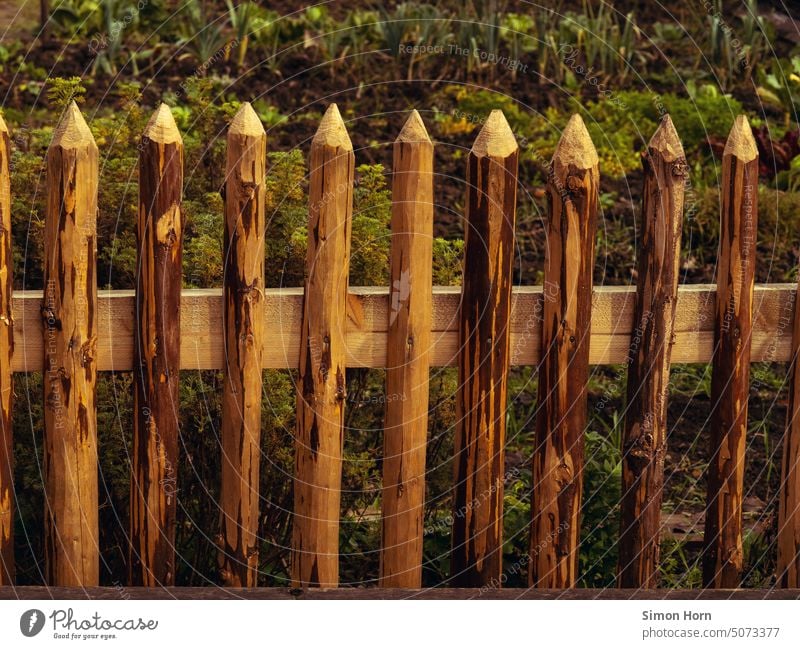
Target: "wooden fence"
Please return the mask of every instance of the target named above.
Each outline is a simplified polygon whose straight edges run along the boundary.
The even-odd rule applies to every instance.
[[[48,585],[86,588],[99,584],[96,372],[133,370],[135,409],[130,518],[129,579],[132,586],[174,586],[175,479],[179,458],[177,405],[180,368],[224,370],[219,571],[224,586],[256,586],[262,368],[298,368],[294,500],[291,573],[294,587],[337,587],[346,367],[385,367],[388,393],[403,396],[386,403],[380,587],[415,590],[421,586],[429,368],[459,366],[451,585],[488,588],[502,584],[503,486],[508,374],[510,365],[538,365],[538,399],[528,571],[532,588],[567,589],[576,586],[589,364],[627,363],[629,373],[623,455],[619,587],[649,589],[657,586],[670,362],[713,363],[711,437],[703,575],[706,587],[738,588],[742,569],[742,503],[750,360],[794,361],[800,344],[800,320],[794,285],[754,285],[758,170],[757,150],[745,117],[737,117],[724,152],[717,286],[677,286],[683,203],[688,166],[674,125],[666,115],[646,150],[637,287],[592,287],[599,184],[598,157],[580,116],[572,117],[554,154],[548,184],[549,217],[543,287],[511,287],[519,147],[501,111],[491,112],[468,156],[465,260],[462,288],[432,287],[433,145],[417,112],[413,111],[394,144],[390,287],[348,289],[354,160],[352,145],[336,105],[330,105],[310,146],[307,278],[305,288],[265,289],[264,276],[266,134],[250,104],[244,104],[228,128],[225,194],[225,273],[223,290],[181,290],[183,144],[168,107],[161,105],[144,132],[140,153],[137,290],[97,292],[95,269],[99,150],[75,103],[64,112],[48,152],[44,290],[12,293],[9,135],[0,118],[0,585],[13,584],[12,372],[43,371],[45,415],[46,571]],[[793,361],[778,521],[778,586],[800,588],[800,369]]]

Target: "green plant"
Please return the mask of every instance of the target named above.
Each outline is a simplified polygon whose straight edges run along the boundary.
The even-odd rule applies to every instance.
[[[508,12],[501,17],[500,39],[508,45],[510,58],[514,61],[519,62],[523,56],[534,50],[535,46],[535,40],[533,36],[536,24],[532,16],[528,15]],[[519,66],[512,67],[512,79],[517,80]]]
[[[579,558],[580,584],[585,587],[596,588],[610,587],[614,584],[618,555],[617,541],[619,532],[619,505],[621,493],[622,433],[622,420],[616,410],[607,415],[605,411],[593,413],[592,421],[585,437],[584,487],[581,522],[581,534]]]
[[[766,534],[753,530],[744,533],[743,544],[744,563],[742,583],[743,588],[769,588],[774,584],[775,566],[775,544]]]
[[[378,31],[389,54],[398,59],[408,55],[407,80],[413,79],[414,67],[418,62],[435,54],[427,51],[417,52],[421,46],[445,47],[451,38],[450,31],[451,18],[446,17],[435,5],[404,2],[397,5],[392,15],[380,4],[381,19],[378,25]],[[402,46],[412,50],[410,54],[404,54]]]
[[[631,11],[622,18],[618,18],[617,12],[607,3],[595,3],[588,0],[583,0],[581,13],[568,13],[565,25],[569,31],[577,49],[583,53],[586,67],[609,78],[613,77],[617,83],[623,82],[630,73],[636,52],[635,44],[640,31],[634,20],[634,15]]]
[[[79,104],[83,103],[85,99],[86,89],[84,85],[84,80],[80,77],[75,76],[68,78],[54,77],[49,82],[47,92],[47,98],[48,102],[53,109],[57,111],[61,111],[65,108],[73,101]]]
[[[220,57],[226,60],[230,53],[231,44],[227,37],[227,31],[229,15],[214,18],[205,0],[191,0],[184,5],[183,20],[179,21],[181,37],[178,44],[183,49],[193,58],[203,72],[208,65]]]
[[[773,60],[768,73],[760,69],[758,74],[759,82],[757,92],[760,99],[782,110],[784,114],[784,125],[788,128],[792,120],[796,123],[800,123],[798,116],[798,107],[800,107],[800,56],[794,56],[789,61]]]
[[[695,553],[690,552],[685,541],[682,541],[672,538],[662,540],[659,566],[660,586],[666,590],[702,588],[702,571]]]
[[[764,55],[769,53],[772,33],[769,25],[759,10],[757,0],[745,0],[745,9],[741,22],[741,28],[738,32],[729,23],[722,0],[714,0],[713,9],[709,11],[708,20],[709,25],[708,36],[711,61],[714,67],[715,76],[721,87],[728,88],[736,83],[741,76],[742,71],[748,71],[757,67]]]
[[[259,9],[255,3],[251,2],[242,2],[239,6],[234,5],[233,0],[225,0],[228,8],[229,21],[236,34],[237,47],[238,51],[236,61],[237,69],[243,66],[247,52],[251,33],[255,25],[255,19]]]

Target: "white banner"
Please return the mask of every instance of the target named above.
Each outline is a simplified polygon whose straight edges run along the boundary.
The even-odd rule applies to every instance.
[[[225,648],[245,641],[259,647],[343,647],[420,648],[461,646],[465,649],[480,646],[499,648],[515,646],[546,647],[639,647],[643,646],[746,647],[800,647],[800,601],[312,601],[58,601],[0,601],[0,647],[91,646],[130,647],[140,649],[174,644],[180,649],[189,646]]]

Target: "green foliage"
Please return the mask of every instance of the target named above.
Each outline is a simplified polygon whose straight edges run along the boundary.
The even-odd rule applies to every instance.
[[[269,167],[266,184],[266,211],[267,225],[266,244],[267,266],[267,286],[298,286],[303,285],[307,220],[306,167],[302,152],[298,148],[287,152],[272,152],[268,154]]]
[[[743,543],[744,563],[742,587],[749,588],[766,589],[774,586],[776,566],[775,555],[776,543],[766,535],[757,531],[751,530],[744,534]]]
[[[737,100],[717,92],[709,85],[696,90],[692,99],[669,93],[658,95],[652,92],[622,91],[614,93],[613,100],[592,101],[575,107],[581,112],[600,159],[600,167],[605,177],[618,178],[642,167],[639,152],[651,137],[665,113],[669,113],[677,126],[686,151],[696,153],[709,136],[726,138],[735,117],[743,109]],[[570,117],[570,113],[552,107],[539,114],[526,110],[507,95],[483,89],[477,90],[451,86],[440,93],[441,103],[454,105],[451,111],[437,113],[436,123],[443,137],[460,132],[469,133],[481,126],[492,109],[501,109],[520,143],[522,160],[544,167],[549,163],[562,131]]]
[[[784,114],[785,125],[788,126],[792,119],[795,123],[800,122],[798,118],[798,107],[800,107],[800,56],[795,56],[787,61],[778,59],[771,61],[768,73],[759,68],[759,85],[757,89],[759,98],[765,102],[782,110]]]
[[[621,445],[623,423],[617,411],[613,411],[608,419],[605,414],[595,414],[591,425],[599,427],[600,431],[591,429],[586,432],[585,443],[584,488],[582,509],[579,565],[580,581],[582,586],[592,588],[613,587],[618,562],[619,506],[621,495],[621,470],[622,466]]]
[[[257,99],[252,104],[255,111],[267,130],[271,129],[287,120],[286,116],[281,113],[277,107],[272,104],[267,103],[264,99]]]
[[[695,554],[688,549],[686,543],[670,538],[662,541],[661,548],[661,554],[659,566],[660,587],[667,589],[693,589],[702,587],[702,570]]]
[[[233,43],[228,37],[226,27],[228,22],[224,18],[213,15],[212,10],[206,2],[194,0],[186,3],[183,7],[182,17],[178,21],[180,32],[179,44],[190,54],[199,70],[206,67],[212,62],[220,58],[227,60]]]
[[[729,14],[725,10],[722,0],[714,0],[713,9],[708,12],[708,44],[709,56],[716,76],[721,86],[725,88],[733,84],[752,69],[757,69],[763,58],[769,55],[774,37],[772,26],[759,11],[757,0],[744,0],[745,7],[740,19],[741,25],[734,28],[729,23]]]
[[[433,242],[433,281],[434,285],[450,286],[461,284],[463,260],[463,251],[464,241],[459,239],[453,240],[436,237]]]
[[[389,285],[389,254],[391,235],[390,227],[391,217],[391,195],[386,183],[383,165],[377,165],[360,165],[357,169],[357,183],[354,193],[354,202],[352,223],[351,284],[380,285]]]
[[[83,102],[85,98],[86,89],[84,86],[84,80],[80,77],[75,76],[68,78],[53,77],[49,82],[47,93],[48,102],[53,109],[60,111],[68,106],[73,101],[79,104]]]
[[[187,221],[183,263],[185,283],[189,286],[207,288],[222,285],[223,273],[223,237],[224,225],[223,221],[224,205],[219,192],[210,192],[195,200],[186,201],[184,208],[187,215],[193,215]]]
[[[149,1],[142,10],[119,0],[67,0],[53,9],[54,37],[79,64],[116,79],[108,88],[90,87],[91,77],[51,78],[51,58],[31,56],[27,42],[0,45],[0,73],[15,78],[3,110],[12,132],[12,209],[16,288],[41,288],[44,157],[53,132],[54,114],[89,95],[91,128],[102,154],[98,222],[99,286],[131,289],[136,281],[137,143],[160,92],[171,106],[186,146],[184,274],[186,286],[220,286],[222,279],[222,198],[226,125],[239,105],[225,74],[259,65],[243,86],[254,94],[282,80],[293,82],[300,67],[313,84],[325,70],[358,89],[354,100],[389,115],[397,106],[380,93],[386,78],[433,79],[453,79],[453,87],[428,82],[424,103],[435,107],[434,130],[448,146],[447,159],[459,159],[492,108],[503,109],[521,146],[520,182],[527,191],[544,180],[551,154],[571,112],[581,112],[600,155],[603,187],[596,282],[630,283],[639,225],[636,219],[641,150],[665,112],[670,112],[693,165],[683,237],[681,282],[712,281],[716,267],[719,223],[718,167],[704,143],[724,139],[736,113],[753,109],[747,65],[758,73],[759,97],[783,115],[783,130],[794,120],[800,85],[800,58],[785,50],[767,67],[764,32],[770,29],[749,1],[741,16],[726,17],[733,31],[709,11],[680,26],[657,22],[644,38],[633,16],[588,2],[564,12],[545,7],[519,13],[497,11],[498,3],[406,3],[346,11],[311,6],[286,18],[253,2],[184,2],[179,17],[160,25],[169,3]],[[197,586],[215,579],[222,377],[214,371],[181,374],[178,583]],[[378,571],[384,377],[380,371],[348,370],[341,538],[343,583],[371,581]],[[266,270],[268,286],[302,286],[307,242],[307,166],[302,149],[272,150],[299,142],[287,125],[306,135],[321,117],[314,109],[295,114],[283,95],[254,98],[254,109],[271,132],[267,188]],[[612,585],[618,534],[620,414],[623,407],[624,367],[593,370],[589,390],[594,412],[587,438],[580,569],[582,585]],[[261,585],[287,584],[291,526],[296,372],[266,371],[262,407]],[[124,581],[132,414],[131,376],[126,373],[98,377],[103,582]],[[424,549],[424,584],[440,585],[449,575],[452,516],[452,465],[458,373],[453,367],[432,370]],[[19,506],[17,552],[21,583],[41,583],[43,511],[41,452],[41,374],[15,376],[15,475]],[[526,585],[535,384],[529,367],[512,371],[517,390],[509,409],[505,491],[505,586]],[[378,163],[358,166],[352,227],[351,284],[387,284],[390,253],[390,195],[387,171]],[[800,158],[769,187],[759,191],[759,250],[758,281],[796,280]],[[775,481],[782,411],[758,406],[784,391],[782,369],[754,364],[750,440],[758,458],[748,458],[748,470]],[[704,505],[705,435],[669,440],[674,470],[665,490],[665,507],[701,511]],[[710,371],[705,366],[672,366],[671,401],[682,410],[674,429],[701,431],[710,391]],[[540,279],[545,242],[542,226],[543,200],[520,190],[518,271],[525,284]],[[668,587],[700,586],[696,547],[680,540],[663,541],[662,584]],[[774,568],[771,529],[745,537],[746,585],[769,585]],[[460,284],[464,241],[450,237],[433,240],[433,283]],[[400,44],[458,46],[468,53],[400,53]],[[711,71],[686,52],[687,31],[711,60]],[[470,54],[481,51],[509,57],[522,65],[507,68]],[[460,189],[443,199],[454,214],[464,213]],[[171,62],[163,83],[155,73],[166,56]],[[674,70],[663,65],[666,57],[687,83],[676,89]],[[144,78],[147,106],[142,106],[141,87],[124,79]],[[49,109],[26,109],[45,94]],[[144,41],[158,25],[157,42]],[[368,153],[379,161],[383,152],[376,147]]]

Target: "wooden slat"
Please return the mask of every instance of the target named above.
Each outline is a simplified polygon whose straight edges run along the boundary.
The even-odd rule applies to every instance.
[[[12,233],[10,181],[10,139],[6,124],[0,115],[0,585],[14,583],[15,568],[14,559],[14,529],[13,440],[12,418],[13,394],[12,357],[14,346],[12,320],[13,270]]]
[[[793,348],[791,365],[789,369],[790,385],[786,424],[783,440],[782,455],[782,467],[780,487],[777,542],[777,584],[785,588],[800,588],[800,312],[800,300],[795,300],[795,319],[793,329]]]
[[[177,503],[178,445],[178,400],[180,353],[180,302],[182,278],[182,247],[184,220],[181,207],[183,186],[183,142],[169,107],[162,103],[148,123],[142,138],[139,168],[139,210],[137,226],[137,312],[133,320],[136,325],[134,347],[134,432],[131,470],[129,572],[130,583],[144,586],[175,585],[175,534]]]
[[[262,354],[264,335],[264,264],[266,133],[257,115],[249,103],[243,103],[230,125],[227,140],[227,165],[225,191],[225,317],[223,337],[226,343],[222,428],[222,461],[220,503],[221,535],[218,560],[222,581],[229,586],[256,586],[258,563],[259,466],[261,455]]]
[[[751,336],[754,308],[753,299],[756,265],[757,209],[759,165],[757,147],[746,117],[741,114],[734,122],[723,155],[722,162],[720,248],[718,257],[715,326],[715,344],[711,388],[710,446],[707,488],[706,526],[704,531],[703,582],[706,587],[738,588],[744,563],[742,523],[748,403],[750,379]]]
[[[224,365],[222,331],[222,289],[183,289],[181,305],[181,368],[185,370],[222,369]],[[348,296],[347,363],[349,367],[385,367],[390,290],[386,287],[350,287]],[[635,287],[595,287],[593,294],[592,329],[590,364],[597,365],[626,363],[632,329]],[[789,360],[796,288],[795,284],[764,284],[755,286],[752,361],[784,362]],[[699,284],[679,286],[672,363],[709,363],[712,357],[715,285]],[[134,291],[99,291],[97,364],[99,371],[128,371],[132,369]],[[303,291],[301,287],[266,290],[266,329],[271,334],[264,343],[263,368],[297,368]],[[40,314],[42,291],[16,291],[13,298],[14,336],[13,371],[28,372],[41,370],[43,359],[42,324]],[[514,288],[512,300],[511,331],[511,365],[534,365],[538,362],[541,331],[542,286]],[[433,367],[456,366],[460,287],[434,287],[431,362]]]
[[[420,588],[422,580],[426,445],[428,432],[429,368],[432,310],[431,284],[432,280],[433,200],[433,147],[418,112],[414,109],[394,144],[390,281],[392,291],[388,330],[384,439],[380,573],[380,586]]]
[[[459,380],[456,401],[457,416],[454,444],[454,487],[451,578],[453,586],[472,587],[499,583],[502,571],[504,473],[508,370],[509,366],[511,298],[519,148],[502,111],[492,110],[468,155],[463,295],[460,313],[459,353]]]
[[[37,369],[43,369],[45,521],[45,557],[47,584],[62,586],[97,586],[99,581],[99,556],[96,387],[97,299],[96,268],[97,240],[98,150],[93,137],[75,102],[64,111],[47,154],[47,203],[45,223],[44,299],[40,301],[43,326],[39,331],[45,350],[44,362]]]
[[[297,419],[295,441],[294,508],[291,561],[291,577],[293,586],[336,587],[339,579],[339,528],[346,386],[346,330],[348,318],[348,285],[354,173],[354,155],[351,142],[337,106],[333,103],[326,112],[312,141],[309,159],[309,211],[306,280],[301,333],[299,340],[300,365],[296,384],[297,402]]]
[[[618,580],[619,587],[653,588],[658,585],[660,543],[659,532],[664,474],[664,461],[667,448],[667,405],[673,330],[680,265],[681,234],[687,167],[683,149],[669,115],[665,115],[643,155],[644,175],[641,224],[642,234],[638,259],[637,289],[638,293],[634,321],[639,332],[631,340],[628,364],[627,395],[623,444],[621,523]]]
[[[548,215],[546,258],[544,271],[545,297],[541,348],[543,358],[539,366],[535,448],[533,456],[529,585],[540,588],[572,588],[577,582],[585,434],[587,411],[590,342],[592,326],[592,291],[599,198],[598,156],[580,115],[574,115],[566,127],[554,153],[547,185]]]

